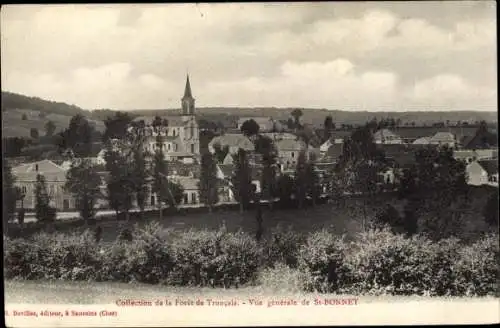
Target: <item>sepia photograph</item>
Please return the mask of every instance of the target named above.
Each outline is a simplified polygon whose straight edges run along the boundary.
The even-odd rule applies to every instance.
[[[500,323],[500,303],[497,40],[496,1],[422,1],[92,4],[15,4],[1,6],[1,102],[3,233],[5,323],[8,327],[247,326],[442,324]]]

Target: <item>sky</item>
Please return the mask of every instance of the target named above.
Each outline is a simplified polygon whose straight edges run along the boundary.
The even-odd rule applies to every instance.
[[[496,25],[496,3],[492,1],[411,2],[239,3],[200,4],[82,5],[15,5],[1,6],[1,74],[2,90],[73,104],[86,109],[179,109],[187,72],[190,77],[192,90],[198,107],[259,107],[263,106],[319,108],[356,111],[457,110],[497,110]]]

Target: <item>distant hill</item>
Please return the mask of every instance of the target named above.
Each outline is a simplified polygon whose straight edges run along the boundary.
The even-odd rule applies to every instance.
[[[86,116],[92,124],[94,124],[97,130],[104,131],[104,123],[100,120],[94,120],[91,112],[74,105],[70,105],[62,102],[47,101],[37,97],[30,97],[14,93],[2,91],[1,97],[2,127],[2,137],[29,137],[31,128],[37,128],[41,137],[45,134],[45,126],[48,121],[54,122],[56,127],[55,134],[67,128],[70,120],[74,115],[79,114]]]
[[[78,114],[86,115],[90,115],[90,111],[87,111],[75,105],[71,105],[61,102],[50,101],[35,97],[31,97],[9,92],[2,91],[1,102],[2,112],[17,109],[25,109],[50,114],[70,115],[71,116]]]
[[[4,137],[29,136],[31,128],[38,128],[40,135],[44,135],[45,124],[50,120],[56,124],[56,133],[66,128],[72,116],[79,114],[86,116],[99,131],[104,131],[103,121],[116,110],[108,109],[89,111],[74,105],[70,105],[62,102],[47,101],[37,97],[30,97],[14,93],[2,91],[2,133]],[[373,118],[380,119],[391,117],[409,125],[414,122],[416,126],[431,125],[437,122],[448,122],[452,125],[459,121],[473,124],[478,121],[484,120],[497,126],[497,112],[461,111],[437,112],[356,112],[336,110],[299,108],[304,113],[301,122],[311,124],[318,128],[322,127],[326,116],[330,114],[337,125],[346,124],[356,125],[365,123]],[[265,116],[274,118],[278,120],[287,120],[294,108],[258,107],[254,108],[226,107],[201,107],[196,109],[199,118],[216,122],[222,122],[226,127],[235,126],[239,117]],[[158,110],[145,109],[141,110],[126,111],[134,116],[176,115],[181,113],[179,109],[172,109]]]
[[[378,120],[391,117],[396,120],[400,119],[402,124],[415,122],[415,125],[431,125],[437,122],[444,122],[449,121],[450,125],[456,123],[457,121],[473,123],[484,120],[490,123],[497,123],[497,112],[459,111],[437,112],[432,111],[404,112],[357,112],[336,110],[318,109],[299,108],[303,113],[302,122],[311,124],[318,127],[322,126],[326,116],[331,115],[335,124],[353,124],[351,125],[363,124],[374,118]],[[230,120],[240,117],[244,117],[261,116],[272,117],[279,120],[286,120],[290,117],[290,113],[297,108],[276,108],[270,107],[264,108],[260,107],[252,108],[224,107],[201,107],[196,109],[198,116],[212,119],[214,117],[225,117]],[[131,112],[135,114],[143,116],[156,115],[169,115],[180,112],[178,110],[168,109],[166,110],[136,110]]]

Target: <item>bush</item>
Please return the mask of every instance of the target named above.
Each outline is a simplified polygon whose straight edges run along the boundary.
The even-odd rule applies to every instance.
[[[258,276],[258,285],[262,286],[264,290],[268,291],[279,292],[298,293],[303,291],[311,280],[311,277],[305,272],[296,268],[292,268],[282,263],[277,263],[273,268],[266,268],[261,271]]]
[[[267,264],[272,266],[277,263],[282,263],[294,268],[297,267],[300,247],[305,241],[305,237],[302,235],[295,232],[289,227],[285,230],[280,224],[271,231],[270,239],[265,243],[265,253]]]
[[[4,275],[6,279],[41,279],[54,280],[139,282],[154,284],[162,283],[183,286],[234,287],[256,281],[266,288],[294,291],[301,289],[310,291],[358,294],[424,295],[435,296],[475,296],[498,295],[500,253],[498,243],[498,235],[488,235],[469,245],[461,244],[458,239],[443,239],[436,243],[419,234],[410,238],[394,234],[389,229],[373,230],[359,234],[353,242],[347,242],[344,238],[325,231],[312,233],[302,242],[302,236],[278,227],[263,250],[250,235],[241,232],[230,233],[222,229],[218,231],[194,231],[183,232],[165,231],[157,222],[140,228],[137,224],[132,231],[132,241],[117,239],[114,243],[99,245],[95,242],[94,233],[87,229],[83,234],[41,233],[35,235],[30,239],[12,239],[4,236]],[[296,260],[296,269],[291,259]],[[261,261],[268,256],[267,262]]]
[[[346,260],[352,274],[352,284],[344,285],[341,291],[356,294],[365,293],[378,294],[408,295],[413,294],[423,295],[429,282],[433,278],[426,261],[432,251],[430,241],[421,237],[406,238],[402,235],[397,235],[386,230],[373,230],[360,234],[358,239],[352,247],[352,251]]]
[[[299,268],[305,272],[306,276],[310,277],[310,281],[306,282],[306,291],[332,292],[337,290],[344,284],[349,284],[351,280],[351,273],[346,265],[345,260],[350,245],[342,238],[326,231],[320,231],[309,235],[305,243],[301,247],[299,253]]]
[[[179,235],[171,244],[175,265],[169,279],[169,283],[174,285],[207,286],[222,286],[226,287],[237,286],[249,282],[255,277],[259,264],[261,251],[254,239],[248,235],[240,232],[236,233],[229,233],[221,229],[217,231],[190,231]]]
[[[375,221],[375,226],[378,228],[382,228],[385,226],[389,226],[394,233],[401,233],[405,232],[404,222],[396,208],[390,204],[386,204],[386,206],[376,214]]]
[[[30,263],[32,259],[31,257],[31,253],[27,251],[31,245],[28,240],[18,239],[11,239],[4,236],[3,246],[4,250],[4,275],[5,279],[19,279],[17,278],[29,279],[31,272]]]
[[[40,233],[33,236],[32,240],[26,240],[18,239],[8,240],[5,245],[5,266],[4,273],[7,278],[37,279],[58,280],[94,280],[96,274],[102,263],[99,255],[96,249],[94,240],[92,235],[88,230],[82,234],[67,235],[63,234],[54,234]]]
[[[466,246],[458,250],[459,255],[457,261],[454,266],[456,274],[454,282],[456,287],[456,295],[479,296],[499,296],[500,272],[499,266],[500,260],[500,255],[498,241],[498,235],[489,235],[471,245]]]
[[[171,251],[162,230],[161,226],[157,223],[152,223],[143,228],[135,227],[130,240],[119,238],[109,247],[105,250],[103,255],[106,259],[100,273],[99,280],[106,280],[126,282],[137,282],[155,284],[165,282],[174,265]]]

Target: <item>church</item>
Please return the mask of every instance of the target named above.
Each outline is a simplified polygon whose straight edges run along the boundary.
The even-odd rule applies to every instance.
[[[144,149],[152,154],[160,147],[163,151],[167,161],[181,161],[187,163],[192,163],[199,160],[200,152],[199,126],[196,119],[195,108],[195,100],[192,95],[189,74],[186,79],[184,94],[181,100],[181,112],[176,115],[161,116],[161,122],[156,122],[154,117],[148,116],[138,117],[133,121],[144,121],[146,139],[144,145]],[[157,142],[160,135],[161,143]]]

